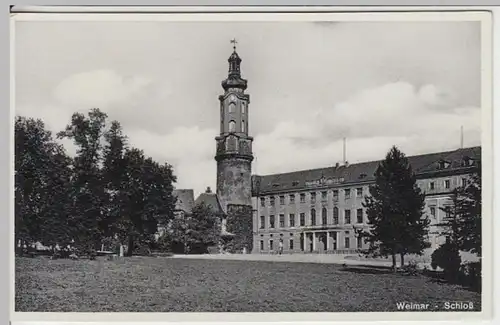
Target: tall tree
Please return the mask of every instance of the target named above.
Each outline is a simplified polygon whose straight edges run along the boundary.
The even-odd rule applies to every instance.
[[[445,217],[440,225],[443,230],[441,235],[446,236],[450,242],[457,246],[458,250],[474,253],[481,257],[481,207],[482,203],[481,192],[481,161],[477,160],[470,176],[464,185],[455,189],[452,194],[451,200],[451,204],[441,209],[445,212]]]
[[[157,233],[159,224],[167,224],[172,219],[174,214],[175,200],[173,193],[173,183],[176,179],[172,171],[172,167],[167,164],[161,165],[157,163],[150,158],[146,158],[141,150],[133,148],[127,151],[124,156],[125,164],[125,176],[122,185],[120,198],[124,212],[120,224],[120,230],[121,238],[127,237],[128,243],[128,250],[127,255],[132,255],[136,243],[142,239],[151,239],[153,234]]]
[[[104,187],[108,196],[108,200],[105,209],[106,218],[103,219],[103,226],[105,230],[104,236],[112,238],[120,229],[119,225],[122,216],[125,212],[121,198],[122,192],[122,186],[125,181],[126,173],[126,161],[124,156],[127,149],[127,139],[123,132],[120,122],[112,121],[109,129],[105,132],[104,137],[106,141],[103,150],[103,157],[102,178]]]
[[[380,163],[375,174],[375,184],[370,187],[370,195],[366,197],[363,205],[367,210],[369,230],[359,230],[358,235],[364,238],[370,244],[366,254],[380,256],[391,256],[394,270],[396,267],[396,255],[401,256],[401,265],[404,266],[404,256],[408,254],[422,254],[424,249],[431,246],[426,240],[429,223],[427,216],[423,216],[423,211],[425,204],[425,197],[416,184],[416,179],[408,160],[404,154],[393,146],[386,156],[385,160]]]
[[[70,159],[66,154],[62,146],[56,143],[42,121],[18,116],[15,121],[15,232],[16,242],[20,240],[30,242],[40,241],[47,245],[70,242],[71,236],[71,230],[67,224],[67,217],[69,205],[69,196],[71,171],[70,166]]]
[[[74,239],[76,245],[85,250],[94,250],[98,248],[103,235],[107,232],[106,225],[105,205],[107,200],[107,193],[103,184],[101,171],[103,139],[107,115],[98,109],[91,109],[87,116],[80,113],[73,114],[71,121],[64,131],[58,132],[58,137],[72,139],[77,148],[77,153],[73,160],[73,168],[72,191],[71,196],[73,200],[72,210],[68,220],[72,228],[76,230]]]

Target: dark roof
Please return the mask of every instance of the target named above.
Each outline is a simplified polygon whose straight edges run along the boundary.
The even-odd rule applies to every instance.
[[[191,189],[175,189],[177,190],[173,190],[173,194],[177,199],[175,209],[181,211],[183,211],[187,213],[191,213],[192,209],[194,206],[194,191]]]
[[[334,166],[323,168],[286,173],[260,176],[253,176],[252,184],[253,186],[253,195],[260,193],[304,190],[308,188],[327,187],[343,184],[369,182],[374,182],[374,174],[378,166],[381,161],[372,161],[346,165],[342,165],[338,167]],[[479,158],[481,153],[481,147],[472,147],[451,151],[412,156],[407,157],[413,170],[417,176],[440,171],[440,162],[446,163],[446,171],[459,171],[464,168],[462,163],[466,157],[473,159]]]
[[[199,195],[199,196],[195,201],[195,205],[197,205],[203,203],[207,206],[211,208],[216,214],[224,214],[224,212],[217,196],[215,193],[203,193]]]

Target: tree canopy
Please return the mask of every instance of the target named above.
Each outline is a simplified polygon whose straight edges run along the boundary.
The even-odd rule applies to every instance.
[[[105,239],[117,237],[128,241],[130,253],[134,247],[134,238],[152,238],[157,231],[158,224],[166,224],[173,218],[175,202],[173,195],[173,184],[176,180],[171,166],[167,163],[161,164],[146,156],[141,150],[129,147],[121,126],[117,121],[112,121],[108,127],[108,116],[98,109],[92,109],[87,114],[75,113],[64,130],[57,134],[58,139],[70,139],[76,148],[76,156],[69,157],[63,146],[54,139],[41,120],[16,116],[15,131],[15,199],[16,240],[31,242],[39,241],[46,245],[65,245],[71,243],[83,250],[88,251],[96,250]]]

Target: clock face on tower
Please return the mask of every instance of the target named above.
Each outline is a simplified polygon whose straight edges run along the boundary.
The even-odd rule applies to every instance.
[[[234,102],[236,99],[235,95],[233,94],[231,94],[229,98],[230,101]]]

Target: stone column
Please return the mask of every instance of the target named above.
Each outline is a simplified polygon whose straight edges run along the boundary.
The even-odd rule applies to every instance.
[[[316,234],[317,234],[316,232],[312,232],[312,239],[313,247],[313,251],[316,251],[317,249],[317,240],[316,236],[317,238]]]
[[[308,234],[307,232],[303,232],[303,252],[307,252],[308,250],[307,236]]]
[[[326,232],[327,249],[327,251],[331,250],[332,249],[331,240],[331,232]]]

